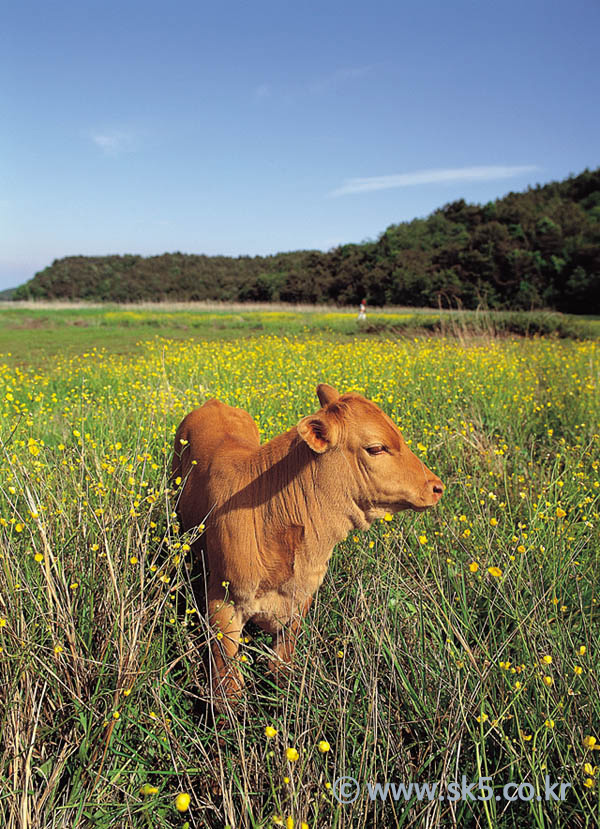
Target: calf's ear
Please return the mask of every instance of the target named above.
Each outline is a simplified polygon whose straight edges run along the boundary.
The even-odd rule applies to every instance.
[[[333,387],[324,383],[322,383],[317,386],[316,392],[320,403],[322,407],[334,402],[339,398],[339,392]]]
[[[337,426],[331,419],[326,416],[317,414],[308,416],[302,419],[297,425],[297,431],[300,436],[314,452],[321,454],[325,452],[336,444],[337,440]]]

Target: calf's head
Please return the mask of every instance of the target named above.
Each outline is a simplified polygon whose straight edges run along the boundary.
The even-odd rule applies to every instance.
[[[358,394],[352,393],[341,395],[332,387],[321,383],[317,388],[317,395],[322,407],[320,411],[301,420],[297,427],[298,433],[313,451],[320,455],[328,453],[329,461],[339,467],[340,482],[349,490],[369,521],[384,515],[406,509],[421,511],[438,504],[444,489],[442,482],[408,447],[398,427],[377,405]]]

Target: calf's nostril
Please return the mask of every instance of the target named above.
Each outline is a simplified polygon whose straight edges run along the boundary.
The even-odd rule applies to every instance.
[[[433,492],[440,495],[444,492],[444,488],[442,484],[437,484],[433,486]]]

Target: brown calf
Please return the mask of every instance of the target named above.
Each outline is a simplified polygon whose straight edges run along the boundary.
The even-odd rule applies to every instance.
[[[248,413],[212,399],[186,416],[176,432],[172,474],[183,479],[177,508],[184,531],[206,522],[205,532],[195,545],[195,551],[203,555],[208,574],[207,607],[210,622],[217,634],[211,647],[216,671],[214,687],[231,700],[238,696],[244,683],[235,662],[243,626],[251,620],[276,637],[274,669],[292,660],[297,630],[323,580],[334,545],[354,529],[367,529],[376,518],[405,509],[421,511],[438,504],[444,485],[408,448],[398,428],[378,406],[355,392],[341,395],[330,385],[320,384],[316,390],[322,409],[306,417],[287,432],[260,446],[258,428]]]

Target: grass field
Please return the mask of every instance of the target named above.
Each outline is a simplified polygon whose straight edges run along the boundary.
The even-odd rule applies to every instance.
[[[190,303],[119,305],[65,304],[34,302],[20,303],[0,302],[0,353],[14,352],[25,356],[28,362],[41,362],[58,352],[76,354],[94,345],[110,352],[131,352],[140,339],[148,339],[158,333],[163,337],[177,339],[225,339],[269,334],[305,337],[310,334],[328,338],[353,340],[358,336],[403,338],[429,334],[455,337],[523,335],[539,334],[582,339],[600,337],[600,319],[577,317],[549,312],[456,312],[427,309],[393,309],[369,311],[366,321],[357,325],[356,309],[339,309],[323,306],[310,309],[306,306],[233,305]]]
[[[331,827],[594,827],[600,825],[600,631],[599,580],[600,415],[598,339],[512,337],[491,316],[478,328],[457,318],[429,336],[422,325],[359,329],[353,314],[342,319],[303,312],[11,308],[0,309],[0,826],[5,827]],[[411,446],[448,485],[439,507],[425,514],[403,513],[339,544],[299,642],[294,673],[286,690],[275,689],[265,671],[268,639],[250,631],[241,651],[247,692],[240,708],[215,724],[203,714],[208,691],[201,663],[205,626],[195,598],[188,538],[178,533],[168,475],[174,429],[186,412],[213,396],[252,412],[266,441],[318,408],[314,389],[320,381],[373,398],[399,425]],[[370,800],[366,783],[438,783],[436,797]],[[463,778],[493,787],[487,800],[451,800],[449,784]],[[332,786],[340,776],[352,776],[364,786],[354,803],[339,803]],[[545,778],[570,785],[563,801],[545,800]],[[504,801],[503,785],[525,783],[524,800]],[[177,812],[175,797],[189,794],[189,810]]]

